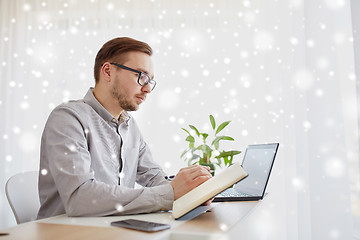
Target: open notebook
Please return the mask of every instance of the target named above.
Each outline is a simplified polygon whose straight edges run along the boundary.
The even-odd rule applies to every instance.
[[[240,163],[236,163],[231,166],[207,181],[190,191],[178,199],[174,201],[173,206],[173,211],[172,213],[174,218],[177,219],[181,217],[187,213],[215,196],[219,193],[246,177],[248,174],[245,172]]]

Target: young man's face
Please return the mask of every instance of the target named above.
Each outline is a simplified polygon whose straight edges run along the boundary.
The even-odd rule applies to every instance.
[[[121,109],[128,111],[136,111],[141,103],[146,99],[147,94],[151,92],[150,84],[143,86],[139,85],[137,81],[138,80],[139,74],[130,70],[122,69],[114,65],[111,65],[112,71],[116,73],[112,75],[111,92],[112,96],[118,103]],[[154,75],[153,70],[153,66],[152,61],[150,56],[145,53],[132,51],[134,52],[128,52],[126,60],[122,65],[145,73],[152,79]]]

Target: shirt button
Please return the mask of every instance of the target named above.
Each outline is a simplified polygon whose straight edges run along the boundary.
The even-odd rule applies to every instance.
[[[114,117],[111,121],[115,123],[117,122],[117,121]]]

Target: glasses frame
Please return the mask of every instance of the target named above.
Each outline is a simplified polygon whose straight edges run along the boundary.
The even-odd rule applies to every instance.
[[[145,86],[150,83],[152,83],[153,85],[150,84],[151,90],[152,92],[156,85],[156,81],[150,78],[149,75],[144,72],[139,71],[123,65],[112,62],[110,64],[114,65],[125,70],[128,70],[139,74],[137,82],[140,86]],[[140,79],[142,75],[146,75],[149,80],[144,84],[142,84],[140,83]]]

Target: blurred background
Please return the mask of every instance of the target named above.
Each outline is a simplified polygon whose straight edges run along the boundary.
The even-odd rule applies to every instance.
[[[118,36],[128,36],[149,43],[154,50],[155,77],[157,86],[137,112],[132,113],[140,127],[156,161],[170,174],[174,174],[186,164],[179,156],[187,146],[186,133],[180,129],[192,124],[204,131],[210,130],[209,114],[214,115],[217,123],[232,120],[224,132],[236,139],[223,147],[244,151],[247,145],[257,143],[280,142],[280,147],[268,188],[273,200],[254,227],[258,228],[259,239],[360,239],[360,199],[359,116],[358,100],[360,96],[358,82],[360,54],[359,26],[360,6],[358,1],[340,0],[188,0],[181,1],[151,0],[57,0],[0,0],[0,229],[16,224],[5,195],[4,187],[8,178],[19,172],[38,169],[40,140],[43,128],[49,114],[54,107],[65,101],[82,98],[90,87],[94,86],[93,66],[96,53],[105,42]],[[240,163],[244,152],[234,158]]]

